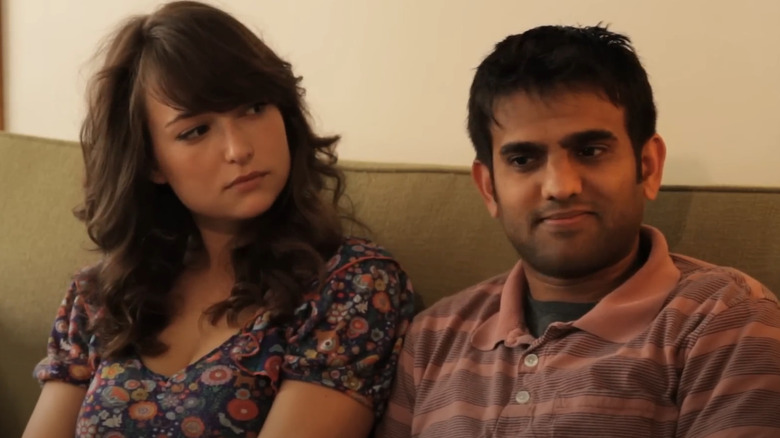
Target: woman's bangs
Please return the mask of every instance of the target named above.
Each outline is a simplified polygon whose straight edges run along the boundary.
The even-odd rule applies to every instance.
[[[216,112],[225,112],[240,106],[260,102],[282,106],[284,102],[284,90],[257,60],[251,59],[250,54],[243,56],[205,49],[197,50],[162,50],[158,47],[151,47],[142,57],[139,72],[139,84],[142,90],[149,93],[162,103],[177,109],[193,113]]]

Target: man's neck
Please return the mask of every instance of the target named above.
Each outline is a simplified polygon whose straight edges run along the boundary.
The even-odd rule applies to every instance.
[[[534,299],[538,301],[580,302],[582,303],[598,301],[618,287],[634,274],[641,266],[643,262],[642,252],[640,248],[640,240],[638,238],[631,251],[617,263],[583,277],[574,279],[562,279],[550,277],[536,271],[530,265],[524,265],[524,269],[529,291]]]

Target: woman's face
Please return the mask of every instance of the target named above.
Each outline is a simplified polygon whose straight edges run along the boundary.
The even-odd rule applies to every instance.
[[[146,100],[148,123],[156,166],[150,175],[154,183],[169,185],[181,201],[191,212],[199,228],[234,233],[242,221],[259,216],[270,208],[286,184],[290,171],[290,154],[282,115],[276,106],[263,104],[246,105],[224,113],[189,114],[168,106],[148,94]]]

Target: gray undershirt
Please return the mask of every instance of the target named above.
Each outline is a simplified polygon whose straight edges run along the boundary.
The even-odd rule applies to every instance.
[[[578,319],[591,310],[597,303],[580,303],[553,301],[538,301],[533,298],[530,293],[526,293],[525,297],[524,314],[527,326],[532,335],[537,338],[543,333],[549,325],[555,322],[570,322]]]
[[[548,326],[555,322],[567,322],[574,321],[582,317],[594,307],[598,303],[582,303],[551,301],[539,301],[534,299],[528,291],[524,299],[524,314],[527,326],[532,335],[537,338],[543,334]],[[652,244],[650,239],[646,233],[642,232],[640,235],[638,257],[635,269],[639,269],[647,260],[651,251]]]

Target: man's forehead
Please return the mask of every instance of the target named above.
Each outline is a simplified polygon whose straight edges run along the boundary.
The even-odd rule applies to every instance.
[[[493,108],[493,120],[490,127],[491,131],[496,132],[510,130],[527,129],[532,130],[539,125],[551,121],[558,121],[562,120],[570,124],[583,124],[575,129],[589,128],[606,128],[624,124],[624,111],[606,98],[596,93],[585,92],[569,93],[557,93],[546,95],[533,94],[521,91],[500,97],[495,101]]]

